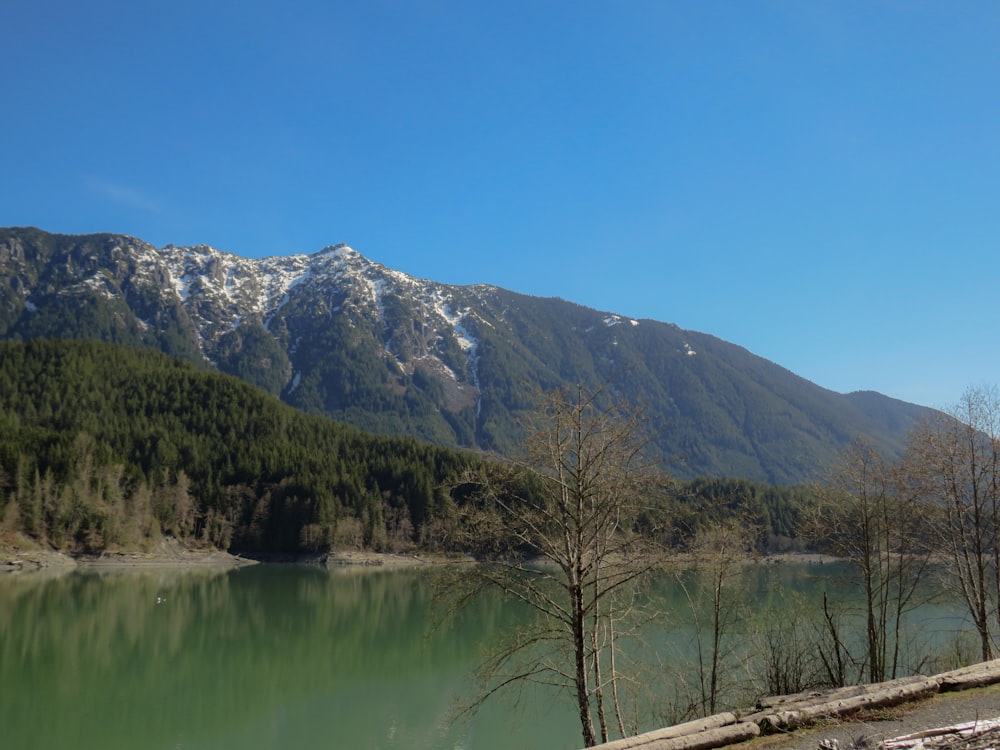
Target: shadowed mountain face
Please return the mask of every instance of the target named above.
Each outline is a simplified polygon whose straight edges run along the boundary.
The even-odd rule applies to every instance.
[[[312,254],[250,260],[205,246],[156,248],[135,238],[110,234],[70,236],[14,227],[0,231],[0,339],[89,338],[153,348],[234,374],[306,411],[325,414],[374,432],[410,435],[439,444],[516,454],[520,441],[519,418],[535,404],[538,392],[560,386],[609,384],[608,394],[642,406],[663,465],[677,476],[722,475],[781,483],[806,481],[830,463],[848,440],[863,433],[890,455],[898,452],[912,423],[930,410],[870,392],[844,395],[828,391],[733,344],[663,322],[628,319],[558,299],[534,298],[486,285],[459,287],[418,279],[374,263],[344,244]]]

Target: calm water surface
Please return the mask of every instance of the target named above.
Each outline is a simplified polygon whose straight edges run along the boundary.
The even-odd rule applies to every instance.
[[[450,722],[456,700],[473,692],[471,676],[483,647],[523,620],[524,611],[495,599],[482,602],[449,628],[431,628],[432,574],[425,571],[333,572],[309,567],[261,565],[223,573],[179,572],[74,573],[60,577],[10,576],[0,577],[0,748],[101,750],[329,748],[434,750],[569,749],[580,746],[580,734],[572,704],[563,696],[534,695],[515,708],[508,700],[491,703],[471,721]],[[807,599],[832,590],[831,597],[850,598],[857,588],[842,566],[792,566],[758,569],[741,584],[743,593],[764,604],[780,591],[797,591]],[[926,619],[948,639],[961,625],[953,607],[937,605],[926,610]],[[683,649],[684,627],[678,623],[679,647]]]

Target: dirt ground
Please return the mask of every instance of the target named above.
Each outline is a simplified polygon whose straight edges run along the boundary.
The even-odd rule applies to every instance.
[[[760,738],[732,747],[753,750],[818,750],[821,740],[836,739],[844,750],[853,747],[875,748],[880,741],[924,730],[984,719],[1000,718],[1000,684],[988,687],[935,695],[928,699],[889,708],[859,713],[846,719],[822,723],[781,735]]]

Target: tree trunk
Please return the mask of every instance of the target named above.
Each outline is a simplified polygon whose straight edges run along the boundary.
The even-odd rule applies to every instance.
[[[573,605],[573,621],[572,625],[575,657],[575,685],[583,739],[585,747],[592,747],[597,744],[597,740],[589,703],[589,689],[586,659],[587,650],[583,604],[583,588],[578,582],[571,585],[571,593]]]

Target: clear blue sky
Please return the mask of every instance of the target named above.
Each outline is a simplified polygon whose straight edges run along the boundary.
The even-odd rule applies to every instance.
[[[933,407],[954,404],[966,387],[1000,382],[996,289],[1000,281],[1000,2],[819,0],[395,1],[125,0],[5,0],[0,5],[0,226],[33,225],[56,233],[121,232],[161,245],[203,243],[249,257],[311,252],[344,241],[371,259],[420,277],[456,284],[490,283],[530,294],[562,297],[603,310],[666,321],[732,341],[834,391],[870,389]]]

